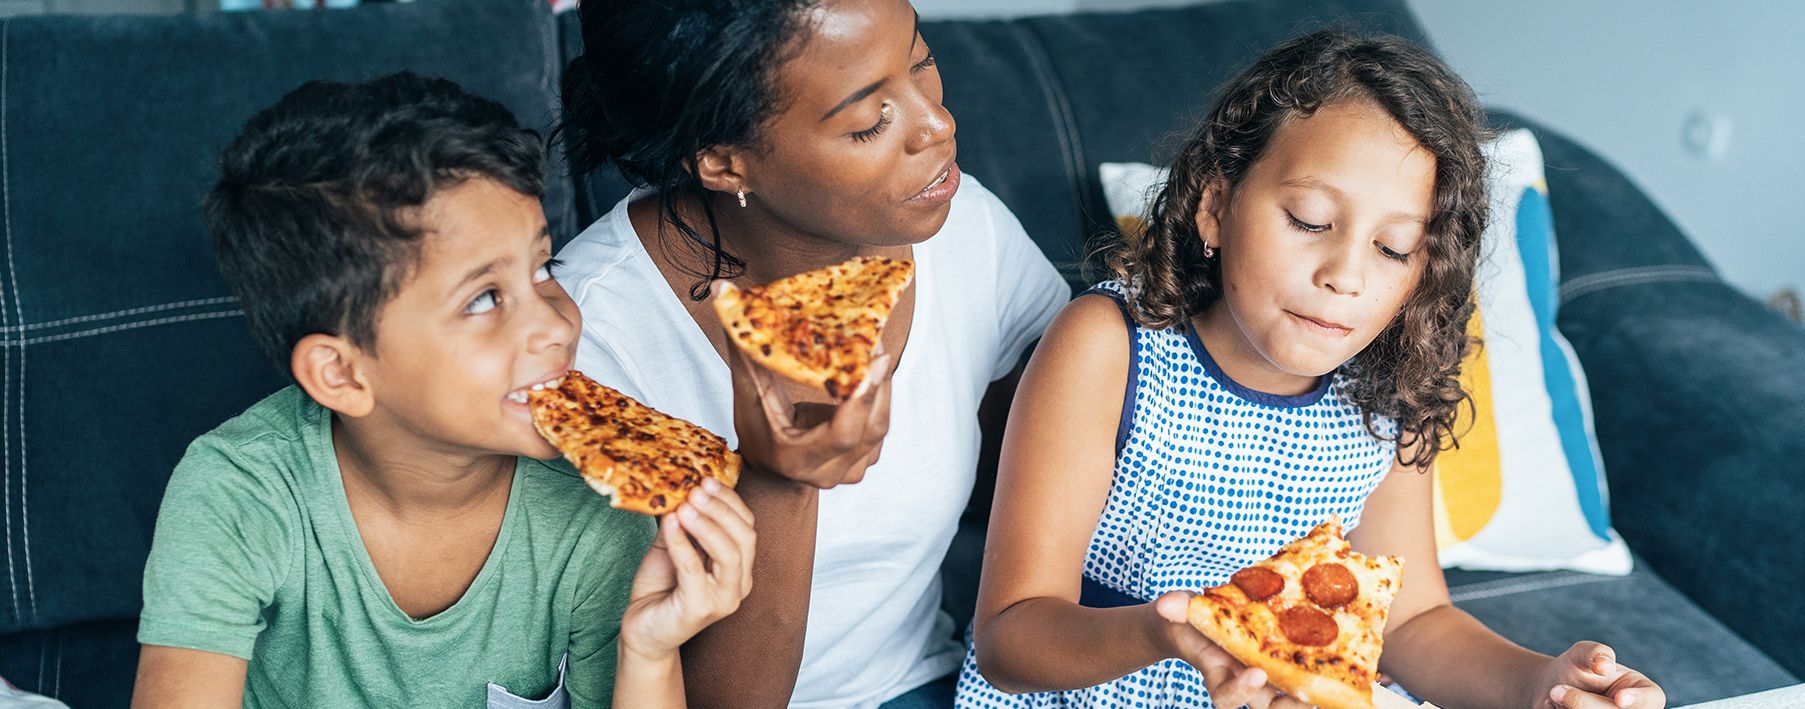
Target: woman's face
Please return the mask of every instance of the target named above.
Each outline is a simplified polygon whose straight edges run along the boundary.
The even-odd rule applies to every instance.
[[[942,105],[942,85],[931,52],[917,31],[918,17],[907,0],[825,0],[808,12],[796,51],[779,70],[780,112],[764,125],[758,146],[739,152],[749,199],[797,229],[834,241],[871,246],[895,246],[919,243],[937,233],[946,220],[958,182],[954,120]]]

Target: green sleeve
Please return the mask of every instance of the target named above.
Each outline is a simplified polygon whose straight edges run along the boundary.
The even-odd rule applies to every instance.
[[[614,683],[620,623],[628,602],[631,584],[643,556],[650,547],[656,528],[653,519],[633,513],[610,509],[605,512],[606,523],[599,525],[603,537],[595,547],[594,558],[587,561],[586,569],[573,611],[570,644],[570,663],[565,683],[573,709],[611,706]]]
[[[299,521],[295,497],[273,469],[255,470],[236,452],[203,439],[191,446],[173,473],[160,508],[143,583],[144,603],[137,640],[142,643],[201,650],[250,660],[256,638],[266,625],[265,613],[294,563]]]

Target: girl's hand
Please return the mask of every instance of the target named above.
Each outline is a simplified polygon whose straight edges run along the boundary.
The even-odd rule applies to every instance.
[[[1173,656],[1186,661],[1202,673],[1212,703],[1219,707],[1239,707],[1245,705],[1254,709],[1310,709],[1308,705],[1284,694],[1269,684],[1266,672],[1257,668],[1248,668],[1189,624],[1186,613],[1189,601],[1194,594],[1187,592],[1171,592],[1162,595],[1152,604],[1161,620],[1165,621],[1163,628],[1167,651]]]
[[[621,623],[620,641],[623,652],[647,658],[667,657],[708,625],[734,612],[751,589],[755,539],[752,514],[733,490],[710,478],[673,512],[660,518],[658,535],[639,568],[631,586],[629,603]]]
[[[823,489],[859,482],[869,467],[877,461],[889,424],[892,358],[884,353],[879,343],[865,381],[849,400],[836,406],[804,403],[800,406],[817,414],[798,421],[797,411],[774,374],[729,342],[726,348],[734,395],[734,423],[739,436],[740,454],[755,468],[771,471],[790,480]]]
[[[1560,707],[1566,709],[1660,709],[1665,706],[1665,692],[1641,673],[1616,663],[1614,651],[1610,647],[1594,642],[1579,642],[1551,661],[1543,672],[1538,707]]]

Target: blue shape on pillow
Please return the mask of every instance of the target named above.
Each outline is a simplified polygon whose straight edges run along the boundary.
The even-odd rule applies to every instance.
[[[1524,190],[1516,212],[1516,241],[1524,265],[1526,286],[1537,323],[1546,388],[1551,400],[1553,418],[1574,482],[1580,507],[1592,532],[1602,540],[1608,540],[1609,522],[1598,461],[1586,431],[1577,384],[1566,353],[1555,340],[1558,285],[1555,281],[1555,237],[1547,195],[1532,187]]]

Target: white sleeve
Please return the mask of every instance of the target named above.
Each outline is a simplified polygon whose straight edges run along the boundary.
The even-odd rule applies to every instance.
[[[1001,379],[1014,369],[1026,348],[1040,337],[1056,315],[1072,297],[1070,288],[1058,271],[1028,235],[1014,214],[995,195],[987,195],[991,225],[997,250],[995,282],[997,289],[998,358],[993,365],[991,380]]]

